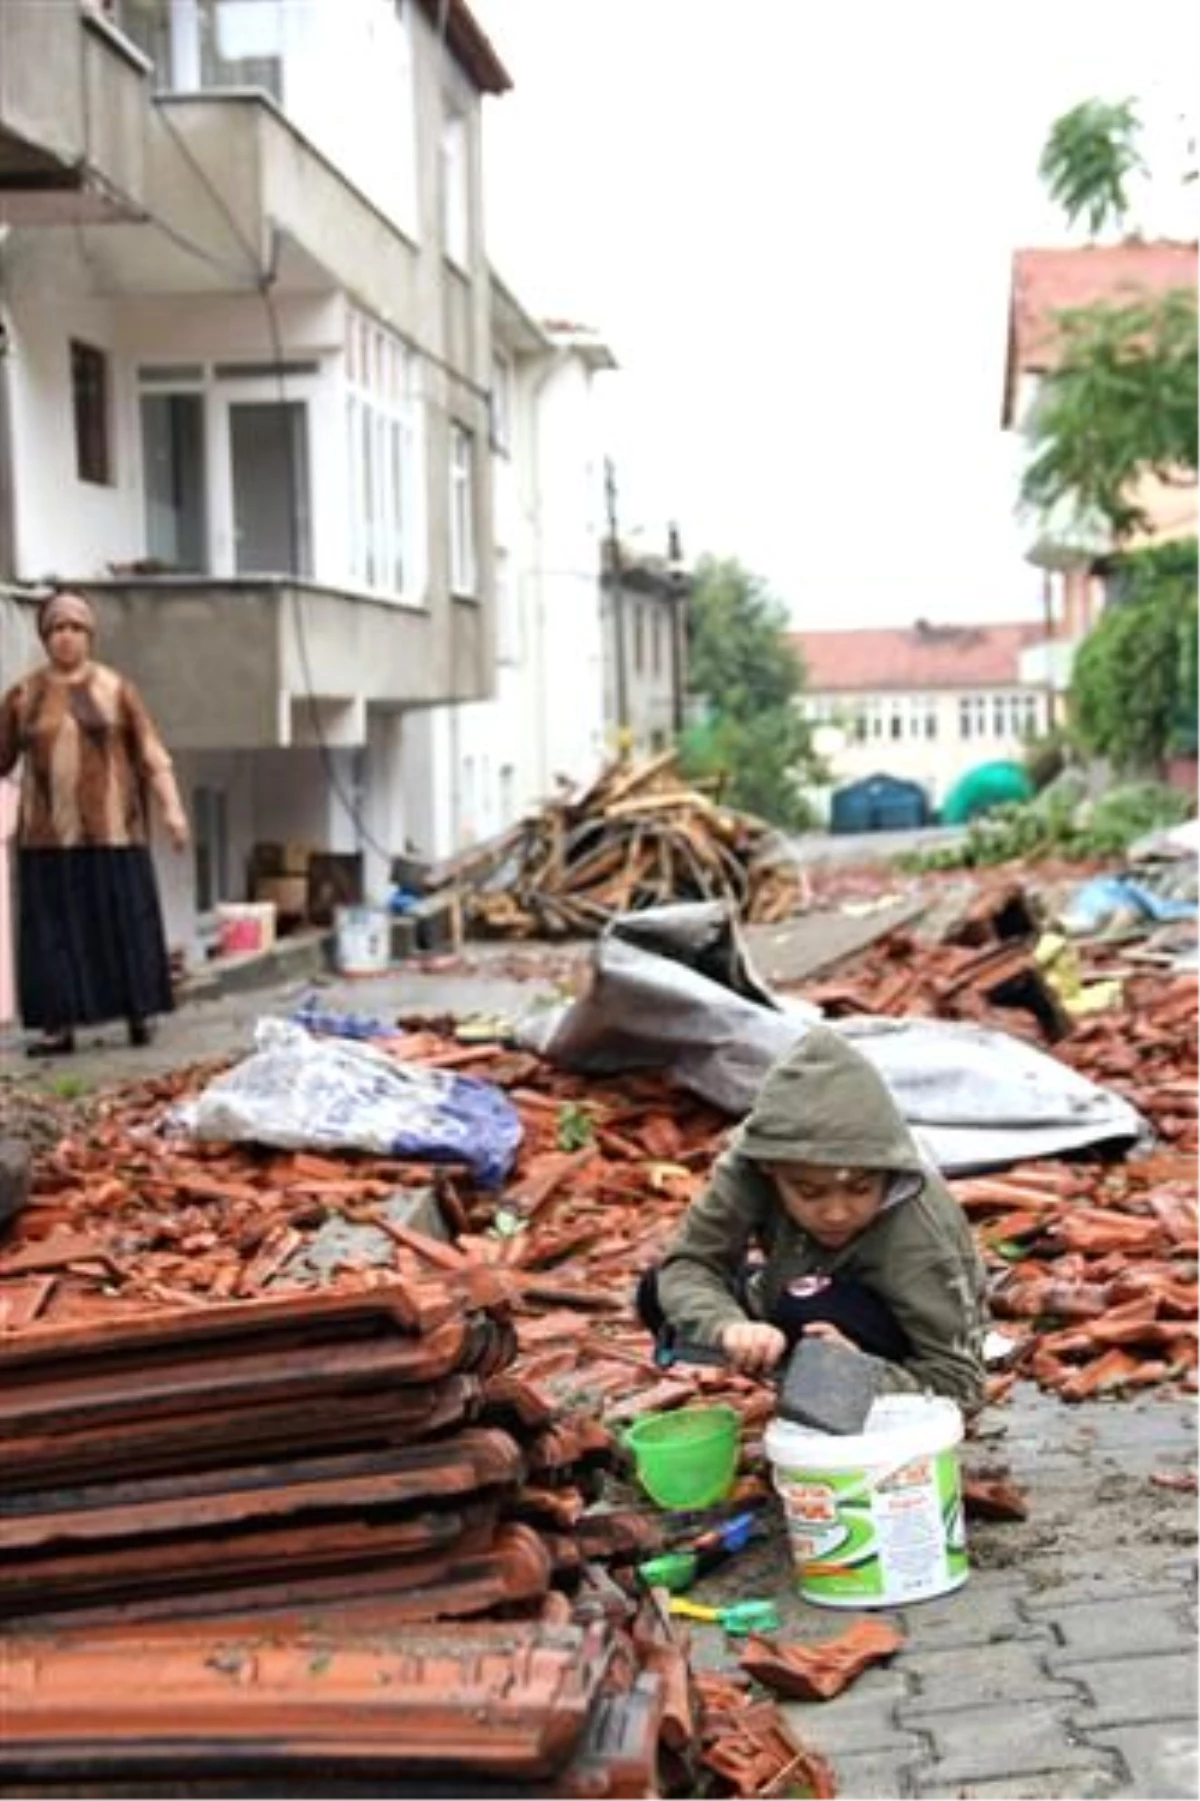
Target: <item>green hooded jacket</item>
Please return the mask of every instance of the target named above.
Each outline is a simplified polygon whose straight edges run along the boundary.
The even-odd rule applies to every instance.
[[[658,1292],[663,1311],[682,1338],[713,1346],[725,1326],[748,1318],[732,1291],[751,1247],[761,1247],[767,1260],[749,1287],[753,1318],[767,1318],[790,1283],[804,1275],[837,1273],[859,1281],[888,1304],[912,1347],[904,1364],[885,1363],[883,1389],[944,1394],[972,1413],[985,1398],[982,1343],[987,1321],[984,1272],[965,1215],[939,1175],[924,1161],[883,1080],[866,1059],[830,1027],[817,1025],[768,1073],[751,1112],[716,1165],[709,1186],[690,1208],[668,1249],[659,1273]],[[850,1243],[834,1250],[822,1246],[788,1215],[763,1164],[797,1161],[885,1171],[891,1175],[881,1210]]]

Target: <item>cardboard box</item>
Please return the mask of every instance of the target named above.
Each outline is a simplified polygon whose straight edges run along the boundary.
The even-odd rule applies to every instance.
[[[252,879],[256,881],[259,877],[306,877],[310,860],[316,849],[313,845],[300,842],[260,842],[255,844],[251,853]]]
[[[254,883],[254,900],[274,903],[280,919],[304,919],[307,915],[308,885],[307,874],[301,875],[260,875]]]

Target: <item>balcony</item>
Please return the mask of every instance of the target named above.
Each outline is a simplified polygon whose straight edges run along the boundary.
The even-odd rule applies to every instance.
[[[138,218],[144,207],[148,63],[127,41],[90,10],[70,4],[46,4],[44,0],[0,0],[0,225],[99,224]]]
[[[322,744],[332,749],[364,745],[368,707],[388,710],[475,697],[487,690],[484,610],[451,602],[453,614],[409,609],[291,577],[131,577],[87,585],[100,613],[104,657],[131,678],[147,696],[168,742],[179,751],[263,749]]]
[[[164,230],[132,223],[116,226],[89,246],[100,287],[112,294],[153,295],[234,291],[260,286],[266,276],[278,290],[323,293],[342,286],[354,292],[383,318],[410,322],[417,315],[417,249],[280,111],[270,96],[260,91],[214,92],[156,95],[147,113],[148,211]]]

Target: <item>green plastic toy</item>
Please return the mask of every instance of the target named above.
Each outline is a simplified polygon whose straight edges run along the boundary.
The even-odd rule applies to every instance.
[[[779,1630],[781,1622],[776,1604],[768,1600],[747,1600],[719,1606],[709,1606],[673,1596],[669,1603],[670,1614],[717,1624],[732,1636],[744,1636],[751,1633],[767,1633]]]

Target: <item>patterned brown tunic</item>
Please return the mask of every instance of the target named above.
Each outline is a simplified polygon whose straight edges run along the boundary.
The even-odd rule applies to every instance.
[[[0,777],[22,760],[18,844],[25,849],[69,849],[87,846],[123,847],[148,843],[147,784],[156,773],[171,767],[171,759],[135,687],[111,669],[92,663],[83,681],[69,682],[48,668],[39,669],[9,690],[0,706]]]

